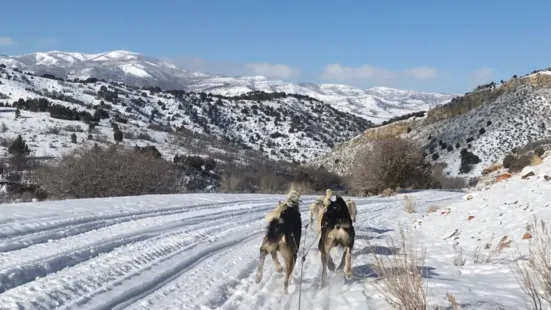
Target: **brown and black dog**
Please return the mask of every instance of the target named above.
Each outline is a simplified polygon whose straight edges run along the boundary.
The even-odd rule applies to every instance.
[[[321,253],[322,271],[321,287],[327,286],[327,268],[334,272],[335,265],[330,255],[330,250],[336,246],[343,246],[344,252],[340,264],[337,270],[342,270],[344,266],[344,272],[347,279],[350,279],[352,273],[351,258],[351,254],[354,244],[355,232],[347,204],[340,196],[337,196],[335,201],[330,201],[321,219],[321,235],[318,247]]]
[[[299,208],[300,196],[298,192],[293,190],[289,193],[287,201],[283,203],[279,203],[275,209],[266,215],[267,231],[260,249],[260,258],[256,276],[256,282],[258,283],[262,280],[263,274],[263,269],[266,256],[270,253],[275,263],[277,272],[281,272],[282,268],[278,260],[277,255],[278,250],[282,255],[285,262],[284,293],[288,293],[288,281],[296,263],[301,239],[302,225],[301,216]]]

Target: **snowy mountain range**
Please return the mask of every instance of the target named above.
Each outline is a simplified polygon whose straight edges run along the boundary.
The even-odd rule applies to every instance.
[[[41,75],[47,73],[65,79],[85,79],[90,77],[118,82],[137,87],[160,87],[164,89],[183,89],[191,91],[233,96],[239,95],[253,91],[280,92],[309,96],[329,104],[340,111],[355,114],[377,124],[396,116],[428,109],[447,102],[456,95],[403,90],[381,87],[366,89],[360,89],[345,85],[333,84],[320,84],[292,83],[279,80],[270,80],[263,76],[233,77],[208,75],[186,70],[162,60],[127,51],[114,51],[96,54],[90,54],[53,51],[44,53],[36,53],[18,56],[0,56],[0,64]]]
[[[3,68],[0,64],[0,107],[0,125],[2,132],[0,139],[0,152],[5,151],[9,141],[20,135],[26,140],[35,156],[58,156],[72,149],[97,143],[104,146],[115,143],[113,136],[116,127],[124,133],[124,139],[121,143],[130,146],[155,146],[167,160],[171,160],[176,154],[207,156],[225,162],[247,163],[252,159],[264,155],[274,160],[281,160],[303,162],[330,151],[334,144],[352,138],[372,126],[370,122],[360,117],[334,109],[329,105],[313,98],[290,94],[257,92],[233,97],[184,91],[162,91],[157,88],[147,89],[93,79],[65,80],[47,74],[40,76],[14,69]],[[21,112],[21,117],[15,117],[13,113],[17,107]],[[71,142],[70,135],[76,134],[75,142]]]

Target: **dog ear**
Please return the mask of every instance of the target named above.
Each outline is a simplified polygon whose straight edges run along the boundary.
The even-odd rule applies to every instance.
[[[335,202],[341,205],[341,206],[345,206],[346,207],[347,205],[344,199],[341,197],[337,195],[336,198]]]

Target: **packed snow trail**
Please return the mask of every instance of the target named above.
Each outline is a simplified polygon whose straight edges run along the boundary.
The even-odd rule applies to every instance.
[[[182,195],[150,196],[76,200],[0,205],[0,309],[295,309],[298,305],[298,286],[300,279],[300,260],[294,271],[287,296],[282,293],[282,274],[276,273],[271,258],[267,259],[263,281],[257,285],[254,281],[261,241],[265,230],[264,217],[285,195],[186,194]],[[345,283],[343,274],[329,273],[329,288],[319,290],[319,278],[321,267],[315,232],[310,228],[306,233],[306,245],[315,242],[304,263],[302,309],[369,309],[372,288],[365,283],[370,274],[366,256],[374,252],[369,240],[379,239],[393,228],[403,212],[401,197],[386,198],[358,198],[357,235],[353,255],[354,277],[350,283]],[[417,194],[426,203],[457,200],[461,194],[447,192],[431,191]],[[308,206],[317,197],[305,195],[301,208],[304,225],[308,222]],[[337,259],[338,250],[332,254]]]

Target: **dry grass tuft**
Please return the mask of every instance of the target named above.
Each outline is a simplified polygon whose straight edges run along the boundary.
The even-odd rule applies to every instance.
[[[531,159],[530,166],[535,166],[540,165],[543,161],[541,157],[537,155],[534,154]]]
[[[529,252],[526,262],[521,262],[513,266],[512,270],[516,278],[518,283],[525,294],[529,296],[532,305],[534,309],[548,309],[544,306],[544,302],[551,306],[551,236],[545,221],[538,221],[535,216],[533,224],[530,227],[530,232],[532,235],[532,239],[530,239]]]
[[[482,171],[482,175],[485,176],[489,174],[502,168],[503,166],[503,164],[501,163],[493,163],[487,168],[486,168]]]
[[[399,230],[401,239],[396,242],[392,237],[387,240],[387,247],[400,249],[400,253],[393,255],[375,255],[375,264],[373,267],[374,272],[378,275],[379,281],[372,282],[376,289],[394,306],[400,309],[409,310],[427,309],[428,304],[427,283],[423,279],[425,256],[425,251],[423,248],[416,250],[412,245],[405,230],[400,226]]]
[[[393,190],[390,188],[386,188],[386,189],[382,191],[381,196],[386,197],[390,197],[394,195],[394,190]]]
[[[447,299],[451,305],[452,309],[453,310],[462,310],[462,309],[459,305],[455,298],[451,293],[447,292],[446,295]]]
[[[404,202],[403,200],[405,210],[406,212],[411,214],[416,212],[416,207],[417,203],[415,199],[408,195],[405,195],[404,198]]]
[[[431,205],[431,207],[430,205],[427,211],[427,213],[433,213],[440,209],[440,207],[435,205]]]

